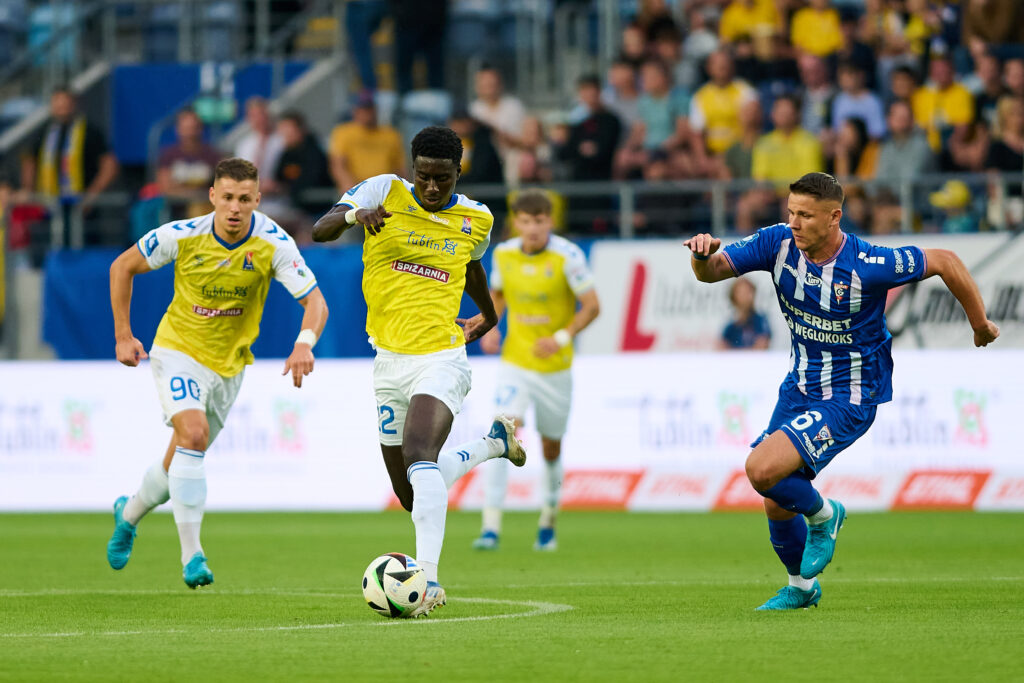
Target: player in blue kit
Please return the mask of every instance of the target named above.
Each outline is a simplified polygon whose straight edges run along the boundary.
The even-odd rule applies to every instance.
[[[885,324],[884,309],[888,289],[938,274],[965,311],[973,329],[975,346],[986,346],[999,336],[998,327],[988,319],[980,292],[961,260],[952,251],[912,247],[880,248],[839,230],[844,190],[831,175],[811,172],[790,185],[788,204],[789,223],[765,228],[719,251],[722,241],[704,233],[683,242],[691,251],[691,263],[698,281],[715,282],[758,270],[772,272],[780,307],[792,334],[791,368],[780,388],[778,402],[765,432],[754,442],[746,463],[746,474],[754,489],[763,496],[772,545],[789,574],[789,583],[757,610],[789,610],[818,605],[822,592],[817,577],[833,558],[837,534],[845,518],[845,509],[839,501],[823,499],[810,482],[838,454],[866,432],[874,420],[877,406],[892,399],[891,337]]]

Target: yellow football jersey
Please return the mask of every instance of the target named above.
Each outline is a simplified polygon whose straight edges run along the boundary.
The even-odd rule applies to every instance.
[[[534,353],[535,342],[542,337],[548,337],[569,325],[576,312],[578,296],[593,288],[594,280],[582,250],[565,238],[552,234],[545,249],[535,254],[527,254],[522,250],[520,237],[501,243],[495,248],[490,283],[491,289],[502,291],[507,307],[507,333],[502,350],[502,359],[525,369],[541,372],[555,372],[568,369],[572,364],[573,350],[571,343],[548,358],[539,358]]]
[[[316,288],[316,278],[305,264],[292,238],[266,215],[254,211],[249,233],[239,242],[227,244],[214,233],[212,213],[191,220],[171,222],[149,232],[136,245],[152,270],[174,261],[174,296],[157,330],[154,345],[180,351],[224,377],[234,376],[254,360],[249,347],[256,339],[271,278],[278,280],[298,300]]]
[[[347,191],[337,204],[362,209],[384,208],[392,214],[379,235],[366,234],[363,244],[363,292],[368,308],[366,330],[373,345],[391,352],[407,354],[425,354],[464,346],[463,329],[454,322],[461,304],[467,263],[482,257],[488,247],[493,218],[487,206],[455,193],[446,207],[436,213],[425,210],[416,198],[413,184],[397,175],[387,174],[370,178]]]

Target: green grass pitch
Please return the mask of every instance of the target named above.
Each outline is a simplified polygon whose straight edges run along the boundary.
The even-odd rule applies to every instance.
[[[764,518],[751,514],[683,514],[565,513],[560,521],[559,550],[551,555],[532,552],[535,515],[509,514],[500,551],[482,554],[468,548],[478,529],[477,514],[450,513],[441,575],[450,603],[426,620],[385,620],[366,607],[358,588],[364,568],[375,555],[394,550],[415,553],[412,525],[405,513],[375,514],[207,514],[203,540],[217,582],[207,589],[189,591],[181,581],[176,532],[169,514],[154,515],[143,522],[130,565],[118,573],[106,566],[105,544],[112,526],[110,515],[0,515],[0,680],[207,681],[786,681],[1024,681],[1024,515],[956,513],[852,514],[840,535],[836,558],[821,578],[824,595],[819,608],[788,613],[757,613],[752,610],[783,585],[783,571],[770,547]]]

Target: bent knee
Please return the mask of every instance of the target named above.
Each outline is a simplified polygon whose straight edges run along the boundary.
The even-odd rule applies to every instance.
[[[745,467],[746,475],[753,488],[757,491],[763,492],[771,488],[780,479],[772,469],[773,468],[749,458]]]
[[[208,429],[198,426],[192,427],[177,431],[176,445],[183,448],[199,451],[205,451],[208,443]]]

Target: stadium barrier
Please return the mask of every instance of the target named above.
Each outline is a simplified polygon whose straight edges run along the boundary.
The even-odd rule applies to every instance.
[[[574,371],[575,402],[565,444],[565,507],[676,511],[758,509],[761,503],[741,472],[749,446],[766,424],[789,361],[785,353],[771,352],[632,354],[579,357]],[[834,461],[818,480],[824,494],[840,498],[853,510],[932,508],[1024,510],[1024,466],[1014,423],[1024,411],[1024,351],[981,350],[896,352],[895,399],[881,407],[871,431]],[[378,510],[394,503],[377,444],[377,413],[372,394],[372,363],[368,359],[321,360],[299,390],[281,375],[282,361],[261,361],[250,367],[228,423],[207,457],[210,509]],[[162,424],[149,367],[129,368],[110,362],[0,363],[0,510],[107,510],[116,496],[136,490],[145,467],[163,454],[170,432]],[[492,418],[497,359],[474,357],[474,385],[448,443],[454,446],[484,434]],[[511,471],[508,504],[513,509],[537,508],[540,498],[541,452],[528,415],[524,436],[532,456],[525,468]],[[473,509],[482,505],[485,464],[457,483],[450,494],[452,508]]]

